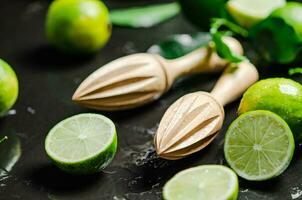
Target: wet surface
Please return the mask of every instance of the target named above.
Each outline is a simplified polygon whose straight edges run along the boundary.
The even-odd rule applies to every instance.
[[[6,157],[10,164],[4,166],[4,158],[0,157],[0,200],[26,199],[75,200],[79,199],[92,200],[157,200],[161,199],[161,190],[164,183],[176,173],[186,168],[202,164],[226,164],[223,155],[223,140],[226,128],[235,117],[238,101],[226,106],[226,121],[220,134],[211,145],[199,153],[178,161],[167,161],[159,158],[155,155],[152,143],[154,133],[163,114],[169,105],[184,94],[200,90],[210,91],[219,75],[198,75],[187,77],[177,81],[169,92],[158,101],[138,109],[127,111],[111,113],[98,112],[80,107],[71,102],[71,96],[81,81],[97,68],[116,58],[136,52],[142,52],[146,50],[153,44],[169,35],[177,33],[191,33],[197,30],[179,16],[151,29],[131,29],[114,27],[113,35],[108,45],[95,56],[82,58],[62,55],[49,47],[44,35],[44,21],[47,8],[50,1],[44,0],[12,0],[1,2],[0,11],[0,56],[13,66],[18,76],[20,84],[20,93],[18,101],[14,108],[9,111],[8,115],[0,120],[0,138],[6,134],[10,139],[1,145],[0,151],[17,152],[10,159]],[[118,151],[113,162],[100,174],[82,177],[74,177],[64,174],[51,164],[44,151],[44,139],[50,128],[60,121],[72,115],[87,112],[94,112],[103,114],[111,118],[116,123],[119,142]],[[270,181],[256,183],[240,180],[240,200],[277,199],[302,199],[302,174],[301,146],[297,146],[295,156],[288,170],[280,176]],[[261,77],[287,76],[287,69],[280,67],[271,66],[260,68]],[[129,5],[150,3],[156,1],[138,1],[112,0],[106,2],[110,8],[125,7]],[[15,141],[19,141],[16,149]]]

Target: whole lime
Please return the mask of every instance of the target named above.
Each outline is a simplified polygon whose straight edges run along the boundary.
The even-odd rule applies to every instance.
[[[13,106],[17,99],[18,93],[18,82],[17,77],[15,73],[8,63],[7,63],[1,59],[0,60],[0,116],[4,114]]]
[[[48,39],[53,45],[63,52],[80,54],[87,53],[93,53],[102,48],[107,42],[111,34],[111,23],[109,17],[109,11],[102,1],[98,0],[56,0],[51,3],[47,14],[46,25],[46,31]]]
[[[238,114],[242,114],[249,111],[258,110],[268,110],[277,114],[287,122],[291,129],[295,137],[296,141],[301,141],[302,137],[302,129],[301,131],[302,123],[302,87],[299,83],[294,81],[290,79],[282,78],[269,78],[258,82],[251,86],[244,94],[242,99],[238,110]]]
[[[224,15],[226,12],[225,4],[227,0],[179,0],[179,2],[182,8],[182,10],[185,16],[194,24],[200,27],[205,30],[208,30],[210,26],[210,19],[212,18],[225,16]]]

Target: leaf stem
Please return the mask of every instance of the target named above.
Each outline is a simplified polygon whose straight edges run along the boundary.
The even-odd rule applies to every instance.
[[[228,20],[221,18],[215,18],[211,20],[213,21],[212,22],[210,32],[213,34],[217,32],[222,26],[226,26],[226,27],[231,30],[226,32],[229,34],[233,32],[242,36],[243,37],[248,37],[249,33],[247,30],[233,23]]]
[[[0,144],[4,141],[8,139],[8,138],[9,137],[5,136],[0,140]]]

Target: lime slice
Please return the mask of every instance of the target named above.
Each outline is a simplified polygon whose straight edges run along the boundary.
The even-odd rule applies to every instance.
[[[231,125],[226,133],[224,151],[225,157],[228,163],[235,172],[241,177],[248,180],[257,181],[266,180],[280,175],[288,166],[292,158],[295,146],[292,132],[284,120],[277,115],[269,111],[264,111],[258,110],[245,113],[238,117]]]
[[[185,170],[177,174],[170,180],[165,184],[163,191],[163,198],[166,200],[199,200],[203,199],[212,200],[233,200],[237,199],[238,191],[238,179],[235,173],[230,169],[226,167],[219,165],[204,165]]]
[[[80,114],[64,120],[56,125],[49,133],[46,138],[45,145],[46,152],[55,165],[56,165],[63,170],[72,174],[90,174],[98,172],[107,166],[113,158],[115,154],[117,146],[117,138],[115,126],[111,120],[101,115],[95,114]]]
[[[248,0],[229,0],[227,4],[227,10],[237,23],[244,27],[248,28],[256,24],[264,19],[269,16],[271,12],[275,10],[277,8],[284,6],[286,2],[286,0],[252,0],[254,1]]]

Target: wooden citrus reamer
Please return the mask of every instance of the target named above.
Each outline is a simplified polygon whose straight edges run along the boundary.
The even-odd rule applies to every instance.
[[[258,72],[254,65],[246,61],[236,64],[232,64],[227,68],[219,79],[211,93],[203,92],[197,92],[188,94],[182,97],[172,104],[165,113],[161,121],[154,139],[155,147],[157,153],[160,157],[171,160],[177,160],[200,150],[207,146],[217,135],[223,124],[224,118],[224,110],[223,106],[238,98],[247,88],[258,80]]]
[[[172,60],[167,60],[158,55],[143,53],[136,54],[117,59],[100,68],[85,79],[77,89],[72,98],[76,102],[85,106],[99,110],[105,110],[109,111],[129,109],[143,105],[157,99],[172,86],[174,80],[182,75],[205,72],[216,72],[224,69],[228,62],[220,58],[210,45],[208,47],[204,47],[194,51],[180,58]],[[231,37],[225,37],[224,40],[231,50],[239,54],[243,54],[243,49],[240,43],[235,39]]]

